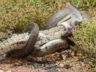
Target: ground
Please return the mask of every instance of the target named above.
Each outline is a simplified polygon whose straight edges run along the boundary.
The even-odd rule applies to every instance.
[[[66,51],[58,52],[57,52],[53,54],[48,55],[44,57],[34,57],[30,56],[24,59],[20,59],[8,58],[0,62],[0,72],[93,72],[93,71],[90,65],[84,62],[80,57],[80,54],[79,56],[75,55],[74,51],[70,50],[64,50]]]

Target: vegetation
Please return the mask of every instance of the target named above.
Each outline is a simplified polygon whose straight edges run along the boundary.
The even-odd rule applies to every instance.
[[[96,7],[96,0],[69,0],[72,4],[79,8],[84,9],[92,8]]]
[[[1,0],[0,5],[0,31],[7,32],[5,31],[11,30],[16,32],[20,32],[24,30],[24,28],[26,25],[27,24],[32,21],[33,22],[39,23],[38,24],[41,28],[44,24],[47,18],[57,10],[61,8],[62,6],[63,8],[65,4],[68,0],[45,0],[47,1],[43,0]],[[77,7],[80,8],[86,8],[95,7],[96,5],[96,0],[79,0],[81,1],[77,0],[69,0],[69,1]]]
[[[80,47],[76,50],[79,51],[83,54],[83,57],[84,55],[86,59],[90,59],[88,60],[92,62],[92,66],[96,68],[96,20],[95,22],[96,18],[95,18],[91,21],[93,22],[86,22],[82,23],[80,27],[79,28],[77,27],[74,33],[76,35],[74,35],[77,43],[79,46]]]
[[[33,21],[31,22],[35,22],[38,23],[41,28],[42,26],[45,22],[47,17],[49,16],[55,11],[64,5],[64,1],[63,0],[59,0],[57,3],[57,0],[54,4],[54,1],[46,0],[47,1],[39,0],[1,0],[0,5],[0,31],[6,32],[6,31],[10,30],[14,31],[15,29],[15,32],[22,31],[23,31],[24,27],[27,23]]]
[[[96,18],[95,14],[96,14],[95,10],[96,4],[96,0],[0,0],[0,32],[5,32],[10,31],[21,32],[25,29],[24,28],[26,25],[27,24],[32,21],[32,22],[36,22],[41,28],[43,26],[47,18],[51,15],[57,10],[62,9],[60,8],[64,7],[65,3],[68,1],[69,1],[78,8],[81,9],[91,11],[92,16],[94,16],[91,22],[83,22],[81,26],[80,27],[76,29],[75,33],[75,35],[76,33],[75,38],[77,42],[80,46],[80,47],[83,51],[82,53],[86,56],[87,54],[87,57],[91,57],[91,60],[93,64],[93,67],[96,68]]]

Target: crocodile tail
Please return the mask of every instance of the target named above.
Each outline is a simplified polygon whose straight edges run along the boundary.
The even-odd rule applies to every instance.
[[[37,40],[39,32],[39,26],[35,23],[31,24],[33,25],[32,28],[30,36],[25,46],[23,47],[25,48],[20,49],[16,49],[11,51],[7,53],[7,57],[11,57],[18,58],[27,57],[31,52],[32,54],[33,49],[34,51],[34,46]]]

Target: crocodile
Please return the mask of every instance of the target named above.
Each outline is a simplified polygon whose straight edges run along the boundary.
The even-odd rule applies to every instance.
[[[66,49],[68,48],[68,41],[65,39],[68,38],[69,34],[72,34],[72,30],[76,23],[78,23],[78,24],[82,21],[82,17],[79,11],[73,7],[69,2],[68,4],[71,14],[67,17],[69,18],[60,18],[60,21],[56,21],[56,23],[52,25],[50,29],[50,24],[51,24],[50,22],[48,27],[48,25],[45,26],[49,28],[45,29],[46,30],[40,30],[39,32],[39,28],[37,24],[33,24],[32,28],[31,33],[28,32],[20,34],[15,34],[13,35],[9,38],[1,42],[0,43],[0,55],[7,54],[7,56],[18,57],[25,57],[29,55],[30,53],[34,54],[32,55],[41,56],[52,53],[58,50],[59,49],[63,48]],[[62,38],[62,33],[63,35],[64,33],[63,37],[64,37],[66,38]],[[54,23],[55,20],[54,19],[52,23]],[[66,37],[64,36],[67,35]]]
[[[48,42],[54,43],[55,40],[60,41],[56,43],[59,43],[59,48],[61,43],[62,44],[61,47],[64,47],[64,45],[67,49],[67,44],[66,40],[62,40],[61,37],[61,35],[64,31],[64,26],[57,26],[55,27],[48,30],[40,31],[39,32],[36,42],[36,44],[34,41],[34,46],[32,49],[32,46],[30,46],[32,43],[33,41],[28,41],[33,39],[29,39],[31,38],[33,34],[32,31],[29,35],[29,33],[25,33],[17,35],[15,35],[10,38],[9,38],[3,42],[1,43],[0,42],[0,46],[2,46],[2,48],[0,48],[0,51],[3,51],[1,52],[0,53],[0,55],[3,54],[7,53],[8,55],[6,56],[10,56],[11,54],[11,57],[23,57],[22,54],[23,56],[23,52],[25,57],[27,54],[25,54],[30,52],[27,52],[27,49],[30,50],[30,51],[35,53],[34,55],[40,56],[44,56],[41,54],[42,55],[36,53],[38,53],[44,53],[44,49],[45,47],[43,46],[47,46],[46,47],[48,46],[44,44],[50,43]],[[11,43],[4,45],[4,47],[2,43],[8,42],[6,43],[8,43],[9,39]],[[29,46],[28,47],[27,42],[31,42],[31,44],[29,44]],[[49,47],[49,50],[47,47],[47,50],[51,51]],[[18,52],[19,50],[20,54],[18,56]],[[47,51],[45,49],[45,55]],[[26,47],[28,48],[23,48]],[[66,47],[65,45],[66,43]]]
[[[68,49],[66,48],[68,48],[68,44],[65,38],[65,40],[60,38],[62,37],[61,36],[64,32],[64,26],[62,25],[58,25],[58,26],[51,28],[51,29],[39,31],[38,37],[35,44],[34,45],[33,51],[31,50],[29,51],[33,52],[34,55],[41,56],[54,52],[59,49],[62,48]],[[2,54],[6,54],[6,53],[16,49],[17,51],[17,49],[21,49],[22,51],[20,52],[23,52],[23,50],[22,50],[26,45],[28,41],[32,35],[33,34],[32,31],[29,35],[29,33],[25,33],[17,35],[17,34],[14,35],[10,38],[9,38],[6,40],[0,43],[0,46],[3,48],[0,48],[0,56]],[[9,43],[5,45],[2,44],[5,43]],[[55,49],[54,46],[57,45],[57,46]],[[13,55],[14,58],[14,54],[10,54]],[[27,49],[26,47],[25,50]],[[19,46],[20,44],[20,48]],[[56,42],[58,43],[55,43]]]

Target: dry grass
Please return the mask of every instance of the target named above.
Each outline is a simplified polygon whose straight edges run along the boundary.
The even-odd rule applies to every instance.
[[[47,1],[39,0],[15,0],[17,1],[13,0],[1,0],[0,3],[0,31],[6,32],[6,31],[10,30],[14,31],[15,30],[16,32],[21,31],[23,30],[25,25],[30,22],[32,22],[30,21],[38,23],[39,26],[42,27],[48,17],[57,10],[64,6],[65,2],[66,1],[61,0],[53,1],[45,0]]]
[[[96,18],[95,16],[91,22],[86,22],[82,23],[82,25],[78,28],[76,29],[74,35],[75,33],[75,37],[77,44],[79,44],[78,52],[79,50],[83,55],[84,56],[86,57],[84,58],[88,60],[88,58],[90,62],[91,60],[92,64],[91,64],[95,69],[96,67]]]

